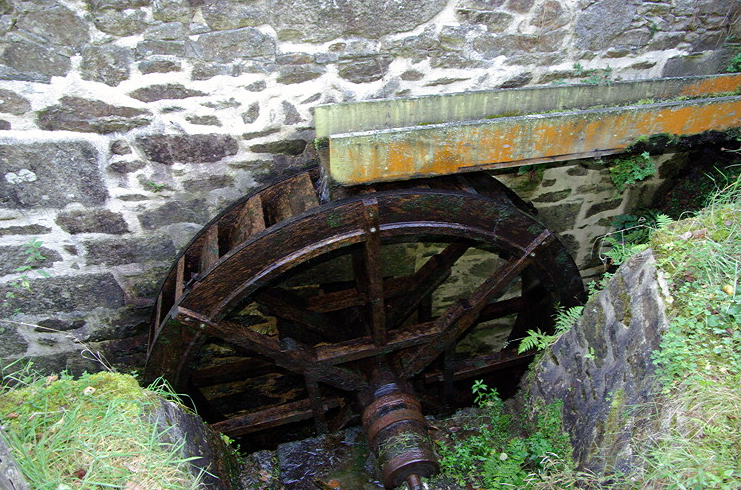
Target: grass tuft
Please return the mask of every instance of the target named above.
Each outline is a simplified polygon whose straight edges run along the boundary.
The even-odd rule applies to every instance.
[[[125,488],[129,490],[178,490],[198,488],[200,479],[189,473],[188,459],[180,456],[182,445],[161,443],[162,430],[147,421],[146,415],[159,398],[154,392],[142,390],[131,376],[107,372],[82,375],[78,380],[66,374],[42,377],[27,369],[5,376],[0,394],[0,416],[12,453],[32,488],[42,490]]]

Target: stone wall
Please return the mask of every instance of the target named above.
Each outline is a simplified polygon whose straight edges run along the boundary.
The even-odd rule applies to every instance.
[[[0,266],[0,317],[18,313],[3,329],[0,357],[7,360],[30,354],[47,369],[89,369],[89,361],[77,354],[84,346],[103,347],[113,362],[141,362],[141,344],[156,287],[177,251],[222,207],[277,175],[314,160],[312,107],[325,103],[553,83],[715,73],[724,69],[741,34],[738,1],[726,0],[386,0],[7,0],[0,2]],[[607,231],[609,218],[646,199],[656,184],[617,197],[603,167],[587,162],[572,163],[503,178],[540,208],[543,221],[563,234],[584,269],[595,265],[591,249],[594,237]],[[51,275],[14,272],[25,262],[24,246],[35,238],[42,241],[41,258],[30,265]],[[28,275],[28,288],[13,286]]]

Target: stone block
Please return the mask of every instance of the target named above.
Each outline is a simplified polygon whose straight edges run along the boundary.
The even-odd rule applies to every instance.
[[[122,215],[106,209],[87,209],[85,210],[77,210],[60,213],[57,217],[56,222],[63,230],[70,234],[89,233],[99,233],[120,235],[129,232],[128,226],[125,221]]]
[[[597,203],[590,206],[585,213],[585,219],[593,216],[602,212],[614,210],[620,207],[623,203],[622,199],[614,199],[608,201]]]
[[[0,343],[0,359],[4,361],[24,355],[28,347],[28,341],[18,331],[16,327],[11,327],[3,326],[3,330],[0,336],[2,340]]]
[[[184,41],[145,40],[138,43],[136,47],[137,54],[142,57],[155,56],[173,56],[182,57],[186,56],[186,45]]]
[[[32,236],[47,234],[52,232],[52,229],[41,225],[35,224],[20,226],[11,226],[0,228],[0,236],[21,235],[34,235]]]
[[[84,141],[67,141],[30,143],[14,138],[0,138],[0,166],[3,174],[0,180],[0,206],[14,208],[37,208],[41,207],[60,208],[72,202],[81,202],[87,205],[101,204],[106,201],[108,194],[98,167],[98,154],[94,146]]]
[[[138,68],[142,74],[177,72],[182,71],[181,63],[167,60],[152,60],[150,61],[143,61],[138,64]]]
[[[58,53],[49,46],[13,36],[10,42],[5,45],[0,56],[0,63],[12,69],[12,71],[6,71],[3,75],[4,79],[17,80],[27,80],[31,77],[31,81],[39,80],[49,81],[52,76],[64,76],[71,70],[71,62],[69,57]]]
[[[170,164],[177,162],[184,163],[207,163],[216,162],[228,156],[235,155],[238,150],[238,143],[232,136],[215,134],[192,134],[187,136],[173,135],[157,135],[140,137],[136,139],[136,143],[150,160],[161,163]]]
[[[260,107],[259,102],[252,102],[249,106],[246,112],[242,113],[242,119],[245,124],[250,124],[256,121],[259,116],[260,112]]]
[[[698,54],[683,56],[678,56],[671,58],[666,62],[662,75],[664,77],[677,77],[682,76],[705,75],[719,73],[724,71],[728,63],[728,57],[723,51],[719,51],[707,52]]]
[[[295,139],[297,140],[285,140],[253,145],[249,147],[251,151],[257,153],[265,153],[291,155],[300,155],[304,150],[307,144],[306,140]]]
[[[0,112],[17,115],[21,115],[29,111],[31,108],[30,102],[25,98],[10,90],[0,89]]]
[[[139,34],[146,30],[148,26],[146,12],[138,9],[124,9],[109,8],[105,9],[97,10],[92,13],[92,19],[95,26],[100,31],[111,35],[124,37]]]
[[[175,250],[171,239],[163,237],[155,237],[122,239],[118,238],[114,239],[92,240],[85,242],[86,256],[88,265],[98,265],[113,266],[127,264],[138,264],[153,261],[172,261],[175,255]]]
[[[505,12],[472,10],[468,9],[458,9],[456,13],[457,18],[463,23],[470,24],[484,25],[492,32],[500,32],[504,30],[512,23],[514,16]]]
[[[340,77],[353,83],[365,83],[375,81],[381,79],[387,72],[392,60],[391,56],[376,56],[372,57],[362,58],[339,62],[338,73]]]
[[[200,35],[194,45],[195,57],[206,61],[229,62],[242,58],[269,57],[274,57],[276,52],[276,40],[254,28],[243,28],[234,30],[209,33]]]
[[[187,88],[181,84],[161,84],[159,85],[153,85],[135,90],[128,95],[133,98],[145,102],[151,102],[168,99],[183,99],[193,97],[205,96],[209,94],[204,92]]]
[[[146,110],[120,106],[114,106],[98,100],[92,100],[69,96],[61,97],[59,104],[46,108],[38,113],[37,123],[43,130],[63,130],[83,132],[90,132],[104,134],[129,131],[134,128],[150,125],[152,113]]]
[[[71,276],[57,276],[30,280],[30,289],[18,289],[9,284],[0,284],[0,294],[4,299],[8,292],[14,293],[15,297],[8,300],[8,306],[0,306],[0,316],[5,317],[19,309],[24,314],[46,314],[53,312],[88,311],[98,308],[106,308],[111,309],[123,307],[125,303],[125,296],[123,290],[116,281],[112,274],[105,273]]]
[[[279,66],[277,82],[281,84],[295,84],[300,83],[318,78],[326,72],[325,68],[319,65],[311,64],[304,65],[291,65]]]
[[[115,86],[124,80],[128,79],[130,74],[130,67],[133,57],[130,49],[124,48],[117,46],[88,46],[82,52],[82,60],[80,68],[81,72],[81,78],[104,83],[110,86]]]
[[[180,40],[185,39],[188,35],[188,30],[183,22],[170,22],[167,23],[156,25],[146,30],[143,35],[145,39],[156,40]]]
[[[53,263],[62,259],[60,255],[55,251],[45,247],[39,247],[38,252],[45,258],[30,261],[26,261],[29,257],[26,246],[0,246],[0,276],[15,273],[18,268],[31,267],[32,270],[51,267]],[[18,271],[25,273],[27,271]]]
[[[59,4],[41,10],[28,12],[20,16],[15,25],[16,29],[30,33],[35,37],[42,39],[47,43],[70,47],[77,52],[90,40],[88,24],[80,18],[71,10]]]
[[[166,22],[187,22],[192,18],[195,7],[202,4],[204,2],[189,0],[153,0],[153,16],[155,20]]]
[[[573,229],[575,227],[577,218],[582,204],[577,202],[571,203],[558,204],[546,207],[538,207],[538,219],[552,231],[556,232],[560,232]]]
[[[134,172],[143,168],[147,165],[145,162],[138,160],[121,160],[109,163],[108,170],[113,172],[122,174]]]
[[[599,0],[581,11],[576,21],[575,30],[575,43],[576,47],[587,50],[598,51],[612,46],[613,39],[630,27],[635,17],[637,8],[635,4],[621,0]]]
[[[385,35],[409,31],[431,19],[447,5],[447,0],[429,0],[422,2],[415,0],[398,0],[391,7],[383,0],[349,0],[341,2],[329,2],[325,0],[296,0],[289,2],[278,0],[270,0],[268,4],[272,15],[271,24],[277,31],[279,39],[306,42],[322,42],[342,37],[354,36],[371,39],[376,39]]]
[[[157,208],[147,211],[138,217],[142,227],[147,230],[153,230],[165,226],[178,223],[190,223],[205,224],[208,220],[210,216],[203,200],[193,200],[189,201],[171,201]]]
[[[186,116],[186,120],[191,124],[200,125],[221,127],[222,124],[218,117],[214,115],[201,115],[203,116],[195,115]]]
[[[209,28],[215,30],[228,30],[261,25],[267,23],[269,12],[258,3],[252,5],[228,0],[208,3],[201,8],[203,16]]]

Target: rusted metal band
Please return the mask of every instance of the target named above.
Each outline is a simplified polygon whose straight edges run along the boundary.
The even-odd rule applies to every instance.
[[[375,445],[378,434],[383,430],[395,424],[405,422],[416,422],[420,424],[420,429],[425,430],[427,423],[421,412],[417,410],[407,409],[403,409],[393,411],[377,419],[366,431],[368,439],[372,445]]]
[[[376,399],[364,409],[362,420],[363,427],[367,427],[372,423],[371,420],[374,415],[384,408],[395,405],[401,405],[421,411],[421,403],[412,395],[400,392],[382,396]]]

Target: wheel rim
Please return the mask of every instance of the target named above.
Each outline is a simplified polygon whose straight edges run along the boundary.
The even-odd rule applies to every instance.
[[[277,183],[241,201],[214,220],[185,250],[164,282],[152,324],[147,366],[148,377],[163,376],[203,405],[218,429],[232,436],[259,432],[311,417],[321,431],[333,426],[325,411],[353,412],[380,364],[417,390],[433,387],[432,406],[453,394],[455,381],[525,363],[529,357],[518,355],[512,346],[500,352],[477,355],[462,347],[478,327],[498,318],[515,315],[510,340],[535,327],[549,328],[547,306],[556,300],[567,307],[584,301],[584,293],[576,266],[559,240],[501,191],[491,191],[491,184],[445,179],[424,182],[425,188],[383,189],[321,204],[316,184],[319,175],[313,169]],[[263,383],[284,391],[288,385],[299,385],[291,398],[255,400],[251,408],[233,411],[227,402],[219,405],[218,387],[236,379],[253,381],[260,388],[259,376],[272,370],[274,376]],[[462,263],[478,255],[482,265],[476,273],[483,278],[455,299],[446,298],[446,288],[460,278]],[[234,355],[214,360],[215,345]],[[392,264],[394,253],[402,255],[401,266]],[[275,318],[272,330],[261,320]],[[281,387],[279,380],[292,380]]]

